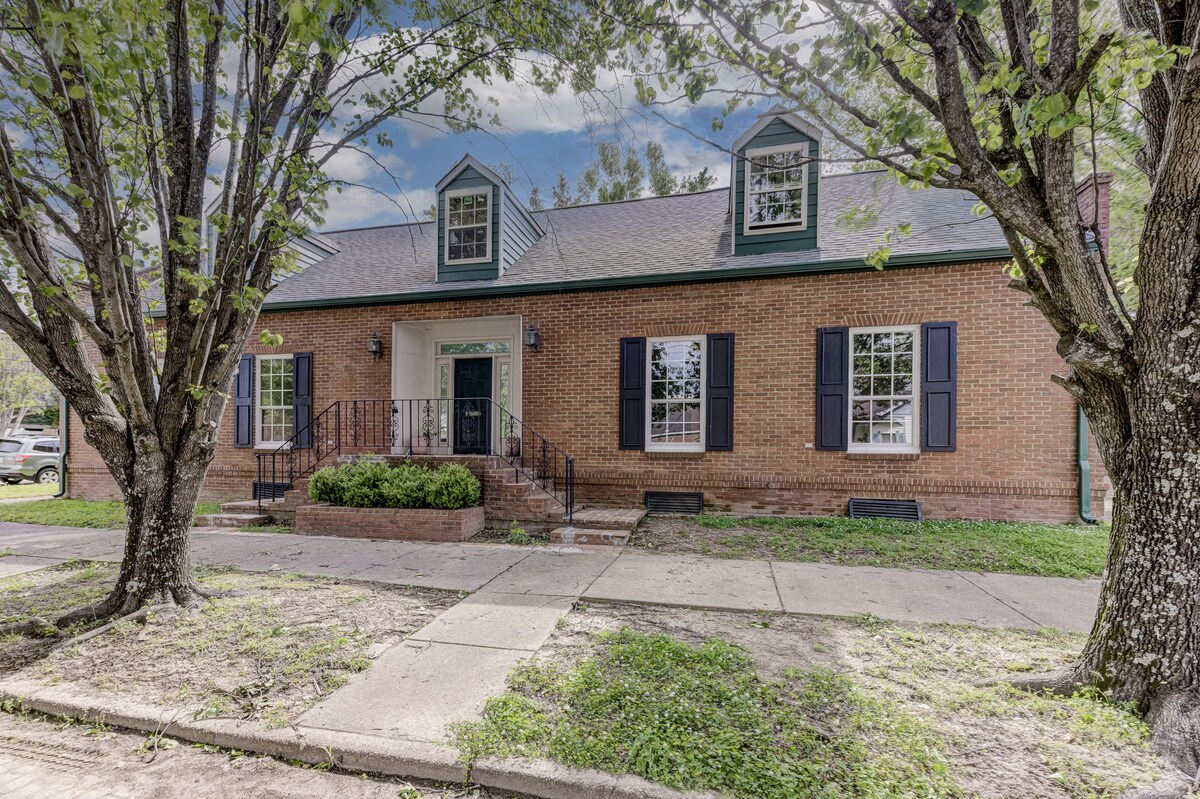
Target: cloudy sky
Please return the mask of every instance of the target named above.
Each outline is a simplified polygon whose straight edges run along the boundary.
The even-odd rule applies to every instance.
[[[727,121],[724,129],[713,132],[712,121],[717,104],[695,108],[671,108],[669,121],[640,106],[630,89],[614,78],[611,89],[599,96],[582,99],[564,91],[548,97],[523,84],[497,84],[480,90],[497,101],[494,108],[504,125],[461,135],[425,121],[397,121],[387,130],[394,146],[384,148],[374,146],[368,151],[344,150],[331,160],[326,171],[330,177],[347,182],[340,194],[330,193],[323,231],[421,220],[423,211],[434,202],[434,184],[467,152],[496,169],[507,166],[516,179],[510,185],[523,202],[535,184],[548,203],[550,189],[561,172],[573,183],[604,141],[616,141],[643,150],[648,140],[663,144],[668,165],[680,177],[708,167],[722,185],[728,184],[728,158],[716,145],[728,146],[762,109],[744,111]]]

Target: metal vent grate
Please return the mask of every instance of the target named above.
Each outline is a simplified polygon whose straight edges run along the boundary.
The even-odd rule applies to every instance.
[[[919,522],[923,520],[922,510],[919,502],[915,500],[902,500],[851,498],[849,502],[849,518],[885,518]]]
[[[645,495],[645,503],[647,511],[651,513],[690,514],[701,514],[704,509],[704,495],[700,492],[681,492],[647,491]]]
[[[284,482],[252,481],[252,499],[278,499],[283,497],[285,491],[291,490],[292,484]]]

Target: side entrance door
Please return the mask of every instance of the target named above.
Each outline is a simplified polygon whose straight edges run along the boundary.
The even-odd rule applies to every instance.
[[[492,386],[492,358],[460,359],[454,361],[455,434],[454,449],[455,454],[487,454],[490,437],[490,402]]]

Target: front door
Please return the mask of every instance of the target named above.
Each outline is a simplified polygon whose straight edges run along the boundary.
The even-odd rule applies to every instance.
[[[492,358],[460,359],[454,360],[455,433],[454,450],[455,454],[487,454],[490,437],[490,402],[492,387]]]

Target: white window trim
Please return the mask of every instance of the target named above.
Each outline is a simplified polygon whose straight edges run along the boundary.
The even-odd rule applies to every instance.
[[[489,186],[480,188],[470,188],[447,190],[444,194],[445,207],[444,212],[445,223],[444,256],[444,263],[448,265],[465,265],[485,263],[489,263],[493,260],[492,243],[492,226],[494,194],[493,189]],[[487,198],[487,217],[486,256],[482,258],[462,259],[450,259],[450,221],[449,202],[452,197],[472,196],[472,195],[484,194]],[[478,225],[470,225],[457,228],[476,227]]]
[[[645,423],[644,438],[646,451],[681,452],[704,452],[706,448],[707,359],[706,336],[701,334],[680,336],[650,337],[646,338],[645,409]],[[652,407],[655,402],[652,398],[652,348],[655,343],[668,343],[670,342],[698,342],[700,346],[700,437],[699,442],[653,442],[651,435],[652,425]]]
[[[264,361],[273,360],[295,361],[292,354],[279,354],[277,355],[257,355],[255,359],[255,370],[254,377],[255,381],[254,404],[254,423],[256,448],[277,448],[288,445],[290,441],[265,441],[262,436],[262,396],[261,365]],[[293,371],[293,399],[295,388],[295,375]],[[293,436],[295,433],[295,420],[293,416]]]
[[[850,328],[848,335],[849,362],[847,366],[848,383],[847,398],[847,451],[892,454],[920,453],[920,438],[921,410],[920,406],[921,390],[921,327],[917,325],[880,326]],[[857,334],[885,333],[883,332],[909,332],[913,334],[913,393],[912,400],[913,410],[912,441],[906,445],[861,443],[853,443],[853,404],[855,400],[854,387],[854,352],[853,337]]]
[[[803,231],[807,229],[808,215],[808,199],[809,169],[810,165],[807,161],[802,164],[802,205],[804,209],[803,217],[796,223],[789,225],[752,225],[749,220],[749,213],[751,190],[750,173],[751,163],[756,157],[785,152],[799,152],[804,159],[808,157],[809,147],[807,142],[750,149],[746,150],[743,157],[743,183],[744,191],[742,212],[743,222],[743,235],[763,235],[784,232]]]

